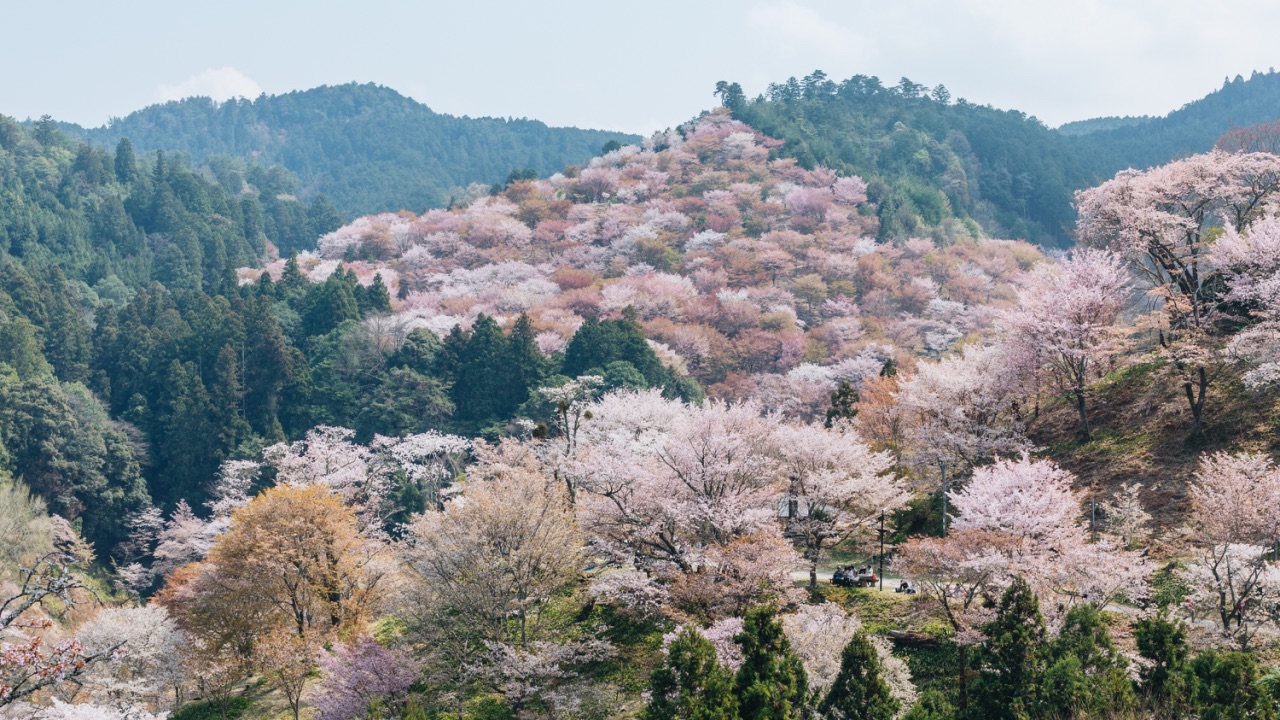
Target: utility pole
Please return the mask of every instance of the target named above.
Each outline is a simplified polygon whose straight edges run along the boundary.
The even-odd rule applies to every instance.
[[[880,515],[879,540],[880,545],[879,558],[879,589],[883,592],[884,576],[884,563],[885,557],[884,553],[885,525],[885,513],[883,509]]]
[[[944,460],[939,462],[941,471],[942,489],[942,537],[945,538],[947,534],[947,504],[948,484],[946,472],[946,464]]]

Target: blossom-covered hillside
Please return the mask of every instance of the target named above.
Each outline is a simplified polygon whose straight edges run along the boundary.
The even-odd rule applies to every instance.
[[[769,160],[775,142],[721,112],[649,138],[642,147],[627,146],[544,180],[518,180],[459,209],[367,216],[319,239],[317,252],[298,256],[300,268],[318,283],[343,264],[368,284],[376,273],[392,292],[395,315],[405,320],[403,332],[423,326],[442,336],[458,325],[468,328],[481,313],[507,324],[523,312],[532,320],[539,349],[549,355],[562,351],[585,318],[634,315],[665,363],[693,376],[716,397],[761,399],[770,405],[811,413],[824,406],[839,379],[856,380],[919,356],[937,357],[963,339],[988,332],[996,310],[1016,303],[1016,279],[1042,257],[1026,243],[969,239],[941,249],[923,238],[892,246],[875,242],[876,220],[863,180],[819,168],[807,171],[791,159]],[[265,269],[278,280],[286,263],[279,259]],[[241,269],[241,282],[253,282],[263,270]]]

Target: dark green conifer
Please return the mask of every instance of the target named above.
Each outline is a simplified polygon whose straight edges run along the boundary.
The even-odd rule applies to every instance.
[[[881,667],[876,649],[864,633],[858,632],[843,649],[840,670],[832,686],[819,706],[818,711],[822,717],[834,720],[893,720],[901,704],[891,693],[881,674]]]
[[[737,701],[733,693],[733,675],[718,664],[714,645],[693,628],[686,626],[669,646],[665,661],[654,670],[650,679],[650,701],[641,716],[642,720],[738,720]]]
[[[807,677],[801,661],[791,649],[780,622],[776,618],[776,610],[771,607],[757,607],[747,612],[744,618],[743,630],[735,639],[742,647],[743,663],[737,674],[735,684],[741,718],[745,720],[796,720],[807,716]]]

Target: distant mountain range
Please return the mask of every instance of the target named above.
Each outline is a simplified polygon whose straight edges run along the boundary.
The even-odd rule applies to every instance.
[[[1280,74],[1269,72],[1227,80],[1222,88],[1162,117],[1106,117],[1068,123],[1055,130],[1024,113],[954,100],[944,88],[925,88],[906,79],[891,87],[873,77],[857,76],[838,83],[819,73],[771,86],[767,93],[751,100],[725,82],[722,97],[738,119],[785,143],[775,153],[796,158],[806,168],[819,164],[869,180],[882,239],[926,235],[942,240],[976,232],[1061,246],[1072,243],[1072,192],[1103,181],[1126,167],[1146,167],[1210,149],[1218,138],[1232,129],[1280,119]],[[283,167],[296,177],[303,200],[324,193],[347,219],[372,213],[448,206],[467,185],[501,183],[515,171],[544,177],[596,156],[607,143],[638,143],[639,136],[606,131],[550,127],[538,121],[459,117],[441,114],[391,89],[371,84],[350,84],[221,103],[198,97],[147,107],[98,129],[59,124],[67,133],[109,148],[127,136],[138,151],[176,152],[216,166],[228,159]]]
[[[593,157],[609,141],[636,142],[639,137],[618,132],[550,127],[537,120],[459,117],[437,113],[427,106],[388,88],[372,84],[348,84],[218,103],[206,98],[190,98],[147,107],[97,129],[60,123],[62,130],[108,148],[127,137],[138,151],[180,152],[199,162],[215,157],[236,157],[282,166],[298,177],[304,195],[323,193],[348,217],[383,211],[420,210],[449,204],[452,191],[470,184],[502,182],[512,171],[531,169],[542,177]]]

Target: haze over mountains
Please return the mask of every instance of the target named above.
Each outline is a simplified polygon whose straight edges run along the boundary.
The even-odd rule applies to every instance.
[[[1270,72],[1228,80],[1221,89],[1160,117],[1102,118],[1073,122],[1055,130],[1020,112],[975,105],[903,79],[895,86],[861,75],[838,83],[820,73],[776,85],[759,98],[733,100],[735,116],[763,132],[786,141],[779,153],[797,158],[805,168],[820,164],[868,179],[880,213],[882,237],[945,234],[943,220],[974,221],[988,236],[1022,237],[1058,247],[1071,243],[1071,194],[1128,167],[1144,168],[1208,149],[1227,131],[1280,118],[1280,75]],[[427,106],[382,86],[349,84],[219,103],[199,97],[150,106],[99,128],[62,127],[94,143],[111,147],[127,136],[140,151],[181,152],[199,163],[224,157],[284,167],[297,177],[304,200],[323,192],[348,219],[368,213],[445,207],[470,183],[492,184],[522,170],[544,177],[594,156],[606,142],[638,143],[639,136],[606,131],[549,127],[537,120],[457,117],[435,113]]]

